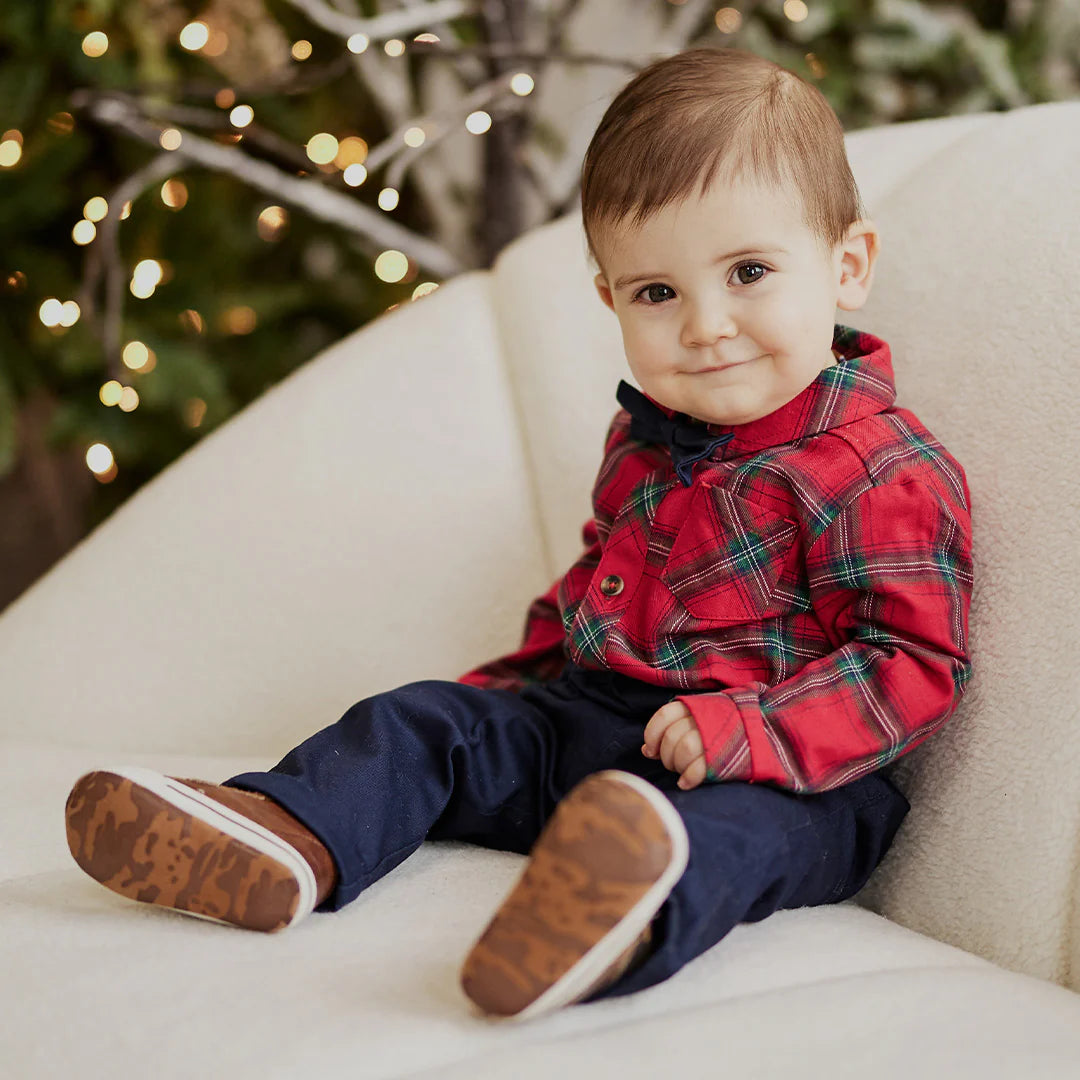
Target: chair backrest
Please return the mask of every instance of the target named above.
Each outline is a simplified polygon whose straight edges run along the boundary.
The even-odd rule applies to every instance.
[[[129,751],[278,757],[360,698],[420,678],[453,678],[517,642],[524,620],[523,602],[549,585],[532,482],[523,450],[487,273],[469,273],[371,323],[323,353],[209,436],[136,494],[0,617],[0,737]]]
[[[867,905],[906,925],[1015,969],[1080,988],[1080,541],[1080,198],[1080,103],[1062,103],[896,125],[852,133],[846,138],[854,175],[884,239],[870,302],[859,312],[838,312],[837,320],[875,332],[892,346],[899,403],[913,410],[965,466],[972,492],[976,583],[970,632],[975,674],[962,705],[943,729],[893,768],[914,806],[888,858],[861,896]],[[596,297],[576,214],[537,231],[504,253],[496,267],[496,287],[514,300],[510,363],[523,411],[554,571],[574,557],[606,426],[615,409],[614,386],[626,373],[616,318]]]

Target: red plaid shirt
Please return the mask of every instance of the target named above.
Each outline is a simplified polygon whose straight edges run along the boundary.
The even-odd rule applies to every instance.
[[[568,658],[582,667],[616,671],[667,688],[689,709],[702,737],[710,781],[770,782],[798,792],[826,791],[879,768],[923,741],[951,715],[970,677],[968,618],[972,581],[969,493],[963,469],[910,411],[897,407],[889,346],[869,333],[836,325],[833,347],[841,358],[792,401],[763,418],[738,426],[708,425],[709,432],[734,436],[694,467],[689,487],[678,481],[668,447],[630,438],[630,413],[620,408],[610,426],[593,494],[594,517],[582,528],[586,550],[563,577],[529,607],[521,648],[464,674],[458,681],[476,686],[514,689],[556,677]]]

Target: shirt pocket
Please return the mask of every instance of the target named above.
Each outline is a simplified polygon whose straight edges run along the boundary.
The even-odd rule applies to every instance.
[[[675,538],[660,579],[694,618],[716,623],[740,623],[757,621],[789,612],[790,604],[776,592],[799,532],[797,523],[772,509],[739,496],[722,487],[702,484],[693,495],[687,517]]]

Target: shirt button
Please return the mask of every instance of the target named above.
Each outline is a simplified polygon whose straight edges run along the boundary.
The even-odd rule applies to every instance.
[[[607,576],[601,581],[600,588],[601,592],[606,596],[611,597],[618,595],[623,590],[624,584],[623,580],[617,575],[612,574]]]

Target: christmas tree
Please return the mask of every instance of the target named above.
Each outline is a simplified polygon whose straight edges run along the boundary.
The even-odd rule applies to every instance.
[[[607,102],[634,72],[659,56],[694,45],[735,46],[763,54],[819,85],[849,129],[951,113],[1002,109],[1080,95],[1080,9],[1068,0],[986,0],[964,4],[909,0],[766,0],[721,6],[696,0],[412,0],[165,0],[136,4],[107,0],[16,0],[0,9],[0,536],[1,607],[135,490],[224,420],[330,343],[397,305],[416,302],[456,272],[486,266],[520,233],[574,208],[583,149]]]

